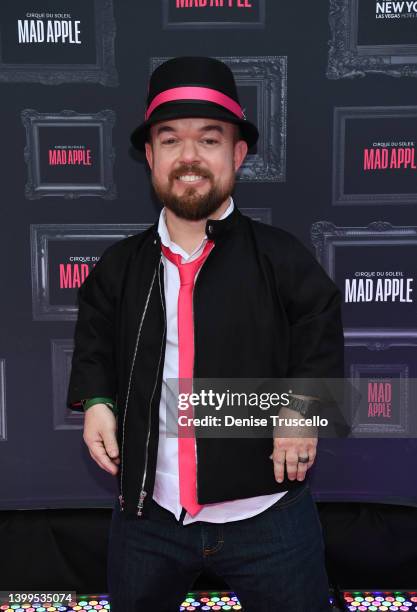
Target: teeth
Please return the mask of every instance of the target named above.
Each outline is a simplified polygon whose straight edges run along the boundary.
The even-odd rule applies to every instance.
[[[204,177],[196,175],[195,175],[185,175],[178,177],[180,181],[191,182],[195,181],[200,180]]]

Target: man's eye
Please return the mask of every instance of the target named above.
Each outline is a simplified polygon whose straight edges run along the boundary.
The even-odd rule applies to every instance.
[[[203,141],[208,144],[216,144],[218,141],[216,139],[212,139],[206,138],[208,139],[204,139]]]
[[[177,141],[173,138],[169,138],[169,139],[162,141],[162,144],[170,144],[175,142]]]

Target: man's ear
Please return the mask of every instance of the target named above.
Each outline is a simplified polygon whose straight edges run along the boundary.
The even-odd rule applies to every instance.
[[[235,143],[234,150],[234,159],[235,171],[237,171],[243,162],[246,157],[248,150],[248,146],[245,140],[239,140]]]
[[[149,142],[145,142],[145,152],[146,158],[150,168],[152,169],[153,163],[153,155],[152,146]]]

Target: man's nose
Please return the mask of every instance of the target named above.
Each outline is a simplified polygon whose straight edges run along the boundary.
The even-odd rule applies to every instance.
[[[192,139],[184,139],[182,143],[180,154],[180,161],[184,163],[191,163],[200,159],[197,142]]]

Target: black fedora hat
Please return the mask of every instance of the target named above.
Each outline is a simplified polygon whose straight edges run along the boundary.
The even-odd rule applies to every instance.
[[[239,125],[242,139],[246,141],[249,148],[256,144],[259,135],[256,126],[247,120],[239,101],[233,73],[227,65],[219,60],[208,57],[181,56],[173,58],[165,62],[155,69],[150,78],[145,116],[145,121],[135,129],[131,136],[131,142],[136,149],[143,151],[148,129],[153,124],[160,121],[191,117],[212,118],[233,123]]]

